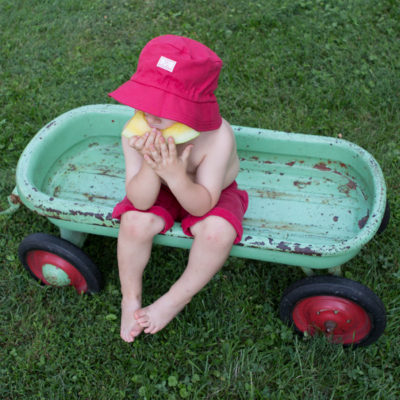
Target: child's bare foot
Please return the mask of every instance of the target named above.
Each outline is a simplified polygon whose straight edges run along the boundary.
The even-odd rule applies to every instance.
[[[140,309],[135,312],[135,317],[139,325],[143,328],[145,333],[155,334],[166,326],[184,307],[190,301],[178,302],[168,293],[166,293],[151,305]]]
[[[143,327],[139,325],[134,316],[135,312],[140,309],[141,305],[140,301],[128,301],[123,299],[121,303],[121,327],[120,334],[122,339],[127,342],[133,342],[136,336],[137,336],[143,331]]]

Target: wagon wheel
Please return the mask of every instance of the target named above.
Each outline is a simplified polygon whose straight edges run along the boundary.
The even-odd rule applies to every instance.
[[[322,333],[327,336],[332,343],[341,344],[345,346],[366,346],[376,341],[382,334],[386,325],[386,312],[383,303],[370,289],[359,283],[345,278],[333,276],[315,276],[303,279],[290,286],[283,294],[280,305],[280,318],[289,325],[293,325],[296,332],[300,334],[307,333],[312,336],[318,333]]]
[[[73,286],[78,293],[95,293],[100,291],[101,287],[101,275],[97,267],[81,249],[67,241],[44,233],[35,233],[24,238],[19,247],[18,251],[19,257],[21,262],[34,278],[44,284],[58,287]]]

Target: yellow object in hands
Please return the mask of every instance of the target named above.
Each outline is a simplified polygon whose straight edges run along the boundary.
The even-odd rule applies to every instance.
[[[193,139],[199,135],[199,133],[193,129],[181,123],[177,122],[168,128],[161,131],[163,135],[166,139],[169,137],[173,137],[176,144],[184,143]],[[142,136],[147,132],[151,131],[151,127],[148,124],[146,120],[142,111],[136,111],[135,115],[129,120],[121,134],[128,138],[135,136]]]

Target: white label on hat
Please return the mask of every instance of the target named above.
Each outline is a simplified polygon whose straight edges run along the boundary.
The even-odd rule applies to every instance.
[[[163,56],[161,56],[157,64],[157,67],[166,70],[172,73],[176,64],[176,61],[173,60],[165,57]]]

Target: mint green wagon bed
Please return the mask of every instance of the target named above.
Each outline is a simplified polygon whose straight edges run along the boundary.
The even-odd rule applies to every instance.
[[[248,191],[250,199],[249,208],[245,216],[243,240],[232,248],[231,255],[239,257],[299,266],[309,275],[315,269],[325,269],[335,274],[324,276],[310,276],[292,285],[282,296],[279,316],[299,332],[313,335],[322,331],[334,342],[350,345],[367,345],[377,340],[384,330],[386,321],[385,309],[379,298],[369,289],[360,283],[337,276],[341,265],[355,256],[374,235],[386,225],[388,217],[385,182],[379,165],[371,155],[357,145],[341,139],[234,126],[242,168],[237,180],[240,187]],[[124,162],[120,142],[120,136],[123,125],[133,114],[132,108],[118,105],[91,105],[72,110],[54,119],[38,132],[23,152],[17,166],[17,186],[14,196],[30,209],[47,218],[60,229],[60,238],[41,233],[31,234],[22,241],[19,251],[21,262],[35,278],[44,284],[56,286],[73,285],[78,292],[96,293],[101,287],[101,276],[96,266],[81,249],[87,234],[94,234],[117,237],[120,222],[111,218],[113,206],[124,197]],[[167,234],[155,236],[155,243],[174,247],[189,248],[193,240],[184,235],[178,223]]]

